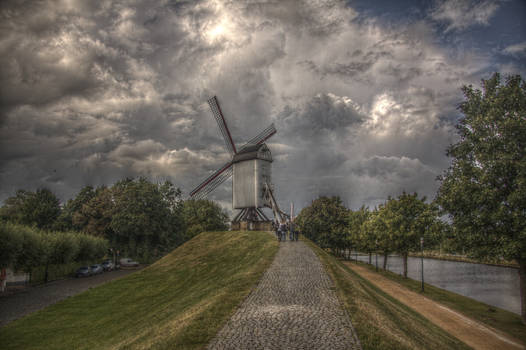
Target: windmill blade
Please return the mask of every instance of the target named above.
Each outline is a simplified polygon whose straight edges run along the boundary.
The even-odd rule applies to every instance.
[[[228,162],[211,175],[200,184],[193,189],[190,193],[190,196],[193,198],[199,199],[203,198],[231,176],[232,174],[232,162]]]
[[[232,176],[233,170],[231,166],[230,168],[226,170],[220,175],[211,182],[204,186],[201,191],[200,191],[192,198],[199,199],[203,199],[208,196],[208,194],[215,190],[215,189],[227,180]]]
[[[273,123],[272,124],[261,132],[261,133],[254,137],[241,147],[241,150],[248,146],[249,145],[259,144],[263,143],[277,132]]]
[[[208,103],[216,120],[225,142],[227,149],[232,156],[237,153],[237,151],[229,130],[223,115],[216,96],[214,96],[208,100]]]

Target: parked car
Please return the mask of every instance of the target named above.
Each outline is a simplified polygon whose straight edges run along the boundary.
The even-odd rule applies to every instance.
[[[102,266],[100,264],[96,264],[91,266],[92,273],[93,275],[102,273],[104,271]]]
[[[112,261],[110,260],[105,260],[101,265],[104,271],[110,271],[114,269],[114,265]]]
[[[91,271],[90,267],[86,266],[83,266],[76,270],[75,275],[75,277],[87,277],[91,275],[92,274]]]
[[[135,267],[139,266],[139,263],[129,258],[124,258],[120,259],[120,266],[123,267]]]

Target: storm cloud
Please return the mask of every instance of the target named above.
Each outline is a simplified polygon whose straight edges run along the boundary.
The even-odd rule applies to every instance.
[[[340,195],[350,207],[378,204],[389,195],[415,191],[432,198],[437,186],[436,178],[449,164],[444,150],[454,139],[462,84],[477,84],[496,67],[491,57],[464,49],[461,55],[438,42],[437,22],[445,22],[449,31],[461,29],[458,8],[445,1],[437,2],[425,19],[387,26],[375,18],[363,16],[343,1],[224,2],[220,1],[110,1],[90,2],[67,0],[33,2],[3,1],[0,8],[0,201],[14,194],[15,190],[48,187],[65,202],[86,185],[110,184],[125,176],[146,176],[154,181],[170,179],[186,193],[230,158],[205,100],[217,94],[235,142],[241,145],[273,122],[279,133],[268,141],[274,157],[273,181],[282,206],[292,201],[300,208],[319,195]],[[478,2],[477,14],[469,23],[486,25],[499,6],[496,2]],[[229,208],[231,197],[228,182],[213,193],[211,197]]]

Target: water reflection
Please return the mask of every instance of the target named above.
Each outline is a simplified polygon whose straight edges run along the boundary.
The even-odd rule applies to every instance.
[[[424,259],[424,282],[477,300],[515,313],[520,314],[520,295],[518,270],[514,268],[459,262],[448,261],[433,259]],[[417,280],[421,279],[420,258],[408,257],[408,277]],[[387,260],[387,269],[398,274],[403,275],[403,261],[401,257],[395,256],[389,256]],[[368,263],[368,255],[358,255],[358,260]],[[378,267],[383,268],[383,256],[378,255]],[[373,255],[371,264],[375,265],[375,256]],[[355,259],[354,253],[351,259]]]

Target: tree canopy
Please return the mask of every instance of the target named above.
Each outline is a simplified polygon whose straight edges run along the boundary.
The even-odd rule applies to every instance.
[[[452,159],[452,164],[441,178],[441,185],[436,200],[449,215],[455,228],[456,239],[461,242],[475,257],[500,257],[517,260],[520,267],[520,280],[522,300],[522,318],[526,323],[526,151],[526,85],[520,76],[508,76],[503,83],[499,74],[495,73],[490,79],[482,81],[482,90],[476,89],[470,85],[463,88],[465,99],[460,108],[463,116],[457,127],[460,140],[448,148],[447,153]]]
[[[450,217],[458,232],[458,237],[475,256],[500,256],[510,259],[526,261],[526,89],[524,81],[518,76],[508,77],[503,85],[499,74],[495,74],[489,79],[483,81],[482,91],[466,85],[463,89],[465,100],[460,106],[463,116],[458,125],[460,140],[448,148],[447,153],[452,158],[452,164],[441,178],[441,184],[437,198],[438,202]]]

